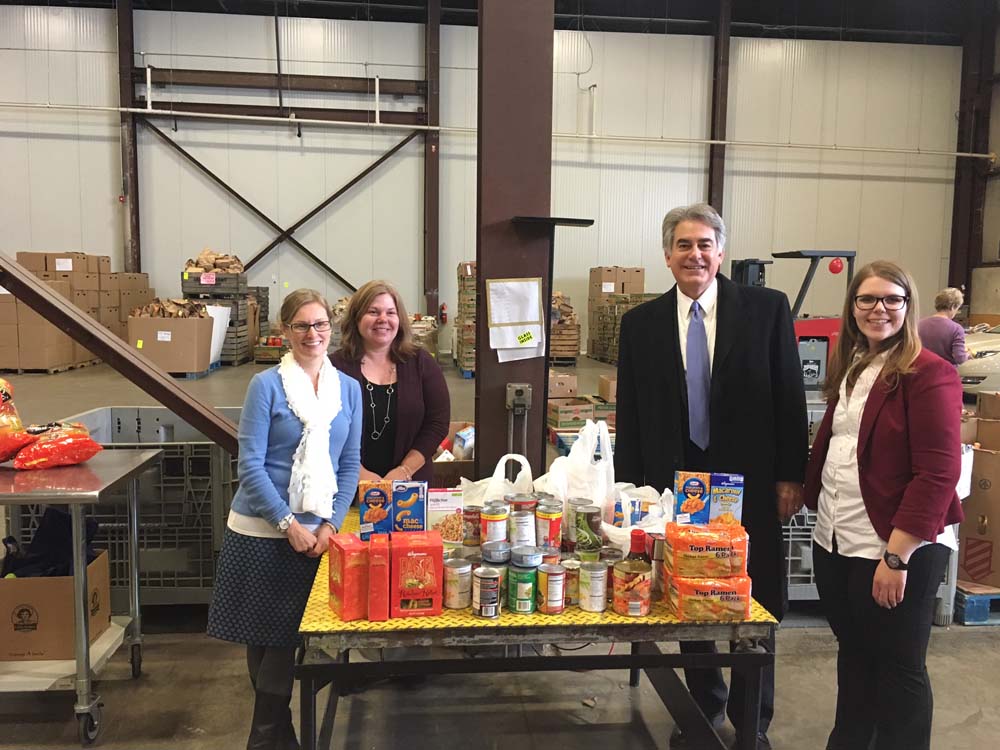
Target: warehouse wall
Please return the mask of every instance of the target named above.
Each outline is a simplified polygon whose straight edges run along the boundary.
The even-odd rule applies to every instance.
[[[775,250],[815,247],[857,249],[861,258],[898,257],[915,272],[926,299],[945,277],[954,163],[949,159],[730,147],[725,217],[731,226],[730,257],[767,257]],[[955,141],[960,49],[918,46],[738,39],[732,43],[730,138],[951,149]],[[706,146],[555,138],[553,144],[553,214],[596,219],[591,229],[558,229],[555,284],[585,309],[587,267],[607,264],[646,265],[648,290],[663,291],[672,283],[660,250],[659,223],[670,206],[702,199],[706,189]],[[0,219],[9,230],[1,249],[81,249],[121,256],[120,166],[116,116],[0,110],[0,160]],[[712,41],[705,37],[566,32],[555,35],[553,123],[559,132],[697,139],[708,135]],[[396,142],[402,135],[304,127],[302,138],[282,127],[180,121],[173,137],[281,225],[289,224]],[[304,243],[355,284],[379,274],[399,284],[410,308],[422,303],[420,269],[422,238],[422,145],[415,142],[297,233]],[[41,101],[116,105],[114,17],[110,11],[0,6],[0,101]],[[140,127],[139,153],[143,262],[160,293],[177,294],[180,265],[204,246],[250,256],[271,239],[272,231]],[[281,19],[284,71],[422,78],[423,28],[418,25]],[[136,50],[152,65],[274,71],[273,19],[258,17],[144,12],[136,13]],[[475,137],[444,133],[441,154],[441,299],[455,308],[455,264],[475,255]],[[473,128],[476,120],[476,29],[446,26],[442,28],[442,125]],[[251,283],[273,284],[275,307],[285,289],[308,284],[337,297],[344,292],[336,281],[327,282],[296,249],[284,245],[251,272]],[[839,304],[843,281],[819,280],[805,310],[828,313]],[[172,90],[186,100],[273,101],[273,97],[232,90]],[[771,270],[770,283],[794,295],[805,267],[786,260]],[[331,104],[292,93],[288,100],[306,104]],[[596,122],[591,120],[592,85],[596,87]],[[343,106],[362,106],[362,100],[344,97]]]

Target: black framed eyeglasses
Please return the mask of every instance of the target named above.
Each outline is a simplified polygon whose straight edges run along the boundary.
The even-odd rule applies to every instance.
[[[855,306],[860,310],[865,311],[873,310],[880,301],[883,305],[883,308],[887,311],[897,311],[902,309],[908,301],[908,297],[901,295],[889,295],[885,296],[865,295],[857,295],[854,299]]]
[[[297,322],[290,324],[289,328],[299,334],[304,334],[309,331],[310,328],[314,328],[318,332],[325,332],[331,329],[331,320],[321,320],[313,323]]]

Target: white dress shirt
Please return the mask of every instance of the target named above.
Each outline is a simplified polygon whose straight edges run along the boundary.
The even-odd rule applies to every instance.
[[[867,399],[880,374],[887,356],[884,352],[874,359],[859,377],[851,393],[847,394],[847,377],[841,382],[838,402],[833,415],[831,440],[822,473],[822,485],[818,501],[817,520],[813,534],[814,542],[832,554],[834,536],[837,542],[838,555],[880,560],[886,549],[887,541],[880,538],[873,527],[862,497],[857,458],[857,449],[861,422]],[[953,527],[947,527],[936,541],[954,550],[958,550]]]
[[[710,371],[714,361],[714,350],[716,337],[717,319],[718,282],[714,277],[710,285],[697,300],[702,310],[708,348]],[[686,372],[686,346],[690,317],[691,306],[695,300],[685,295],[678,286],[677,291],[677,314],[679,341],[683,364]]]

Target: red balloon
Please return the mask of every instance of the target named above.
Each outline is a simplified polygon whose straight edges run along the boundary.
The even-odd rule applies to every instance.
[[[844,268],[844,263],[841,258],[837,257],[832,259],[829,264],[829,268],[830,272],[834,274],[838,274],[842,272]]]

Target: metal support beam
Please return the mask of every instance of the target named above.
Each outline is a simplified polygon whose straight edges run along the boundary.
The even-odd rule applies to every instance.
[[[138,172],[135,115],[123,112],[120,116],[120,136],[122,179],[122,202],[125,214],[123,225],[124,267],[126,272],[141,272]],[[132,0],[119,0],[117,4],[117,35],[120,107],[130,108],[135,106],[134,87],[132,73],[134,62],[134,46]]]
[[[277,90],[311,92],[373,94],[375,86],[373,78],[337,76],[325,76],[282,73],[278,75],[271,73],[185,69],[153,68],[151,73],[153,86],[175,86]],[[427,89],[427,83],[417,80],[379,78],[380,90],[382,94],[394,96],[423,96]],[[146,69],[142,68],[133,68],[133,83],[144,83],[146,79]]]
[[[181,120],[188,114],[233,115],[255,117],[287,117],[287,113],[277,106],[216,103],[159,101],[153,101],[151,109],[167,111]],[[293,111],[298,119],[309,120],[367,123],[375,123],[375,114],[372,110],[295,107]],[[381,121],[387,124],[402,125],[426,125],[426,114],[422,112],[394,111],[383,111],[381,115]],[[142,108],[147,106],[146,98],[139,98],[135,106]]]
[[[235,424],[221,415],[212,407],[190,395],[168,374],[94,320],[31,273],[6,256],[0,254],[0,284],[6,289],[74,340],[102,359],[148,394],[234,456],[238,454],[237,428]]]
[[[303,225],[369,175],[417,136],[419,131],[413,131],[392,148],[363,170],[334,193],[285,230],[279,230],[280,234],[270,243],[246,262],[245,267],[248,270],[281,242],[291,238],[292,234]],[[344,284],[348,283],[338,275],[337,276]],[[356,287],[348,285],[352,291],[356,291]]]
[[[714,41],[711,140],[725,140],[727,128],[728,80],[729,72],[731,15],[732,11],[732,0],[718,0],[718,13]],[[721,215],[723,210],[726,146],[722,144],[712,144],[709,148],[708,201]]]
[[[477,356],[475,388],[475,420],[477,425],[476,476],[486,475],[506,451],[506,384],[514,381],[532,386],[536,406],[527,412],[527,445],[520,451],[528,458],[536,476],[542,473],[545,462],[545,413],[541,406],[546,388],[547,363],[542,357],[499,364],[496,352],[490,348],[485,289],[486,279],[537,277],[543,278],[542,301],[546,315],[551,291],[547,282],[550,227],[545,225],[519,226],[512,222],[515,216],[543,217],[550,216],[551,193],[552,84],[554,0],[479,0],[477,235]]]
[[[994,72],[994,56],[997,19],[996,4],[991,0],[977,0],[966,7],[966,30],[963,36],[963,52],[958,123],[958,145],[989,150],[990,115]],[[967,294],[971,291],[972,269],[982,264],[983,256],[982,243],[986,188],[988,180],[988,166],[977,161],[962,159],[956,161],[951,241],[951,253],[949,261],[949,285],[966,288]]]
[[[439,195],[440,179],[439,159],[440,137],[437,131],[424,131],[424,232],[423,265],[425,311],[428,315],[437,316],[439,303],[439,219],[440,199]],[[440,78],[440,43],[441,0],[428,0],[425,35],[425,53],[426,101],[427,125],[439,126]],[[380,80],[380,89],[384,84]]]
[[[147,119],[141,120],[148,129],[161,139],[165,144],[181,156],[255,215],[274,230],[280,233],[284,232],[283,228],[261,211],[242,195],[167,135],[154,125]],[[285,238],[329,274],[338,280],[353,292],[356,288],[296,239],[290,236]],[[244,268],[249,268],[249,262]]]

